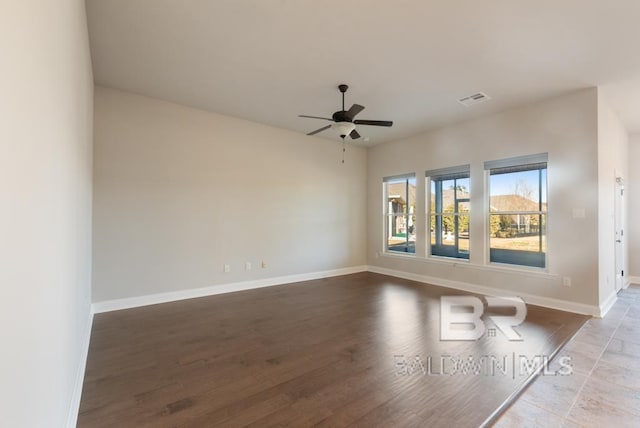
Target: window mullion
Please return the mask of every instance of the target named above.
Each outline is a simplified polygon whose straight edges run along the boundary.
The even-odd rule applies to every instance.
[[[539,187],[538,185],[539,206],[539,211],[542,212],[542,168],[538,172],[538,181]],[[541,254],[543,250],[542,235],[542,216],[540,213],[538,220],[538,227],[539,247],[539,251]]]
[[[405,182],[405,191],[406,195],[405,200],[406,200],[405,209],[405,240],[406,250],[408,253],[410,237],[409,228],[409,214],[410,210],[409,189],[409,181],[408,178]]]

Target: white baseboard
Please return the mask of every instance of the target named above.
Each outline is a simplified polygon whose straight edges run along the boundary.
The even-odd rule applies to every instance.
[[[614,289],[610,294],[605,301],[600,304],[598,316],[599,318],[603,318],[613,306],[617,300],[617,293]]]
[[[491,287],[400,271],[373,266],[357,266],[346,268],[311,273],[291,275],[248,281],[216,285],[208,287],[155,294],[97,302],[93,303],[92,308],[94,313],[99,313],[183,300],[220,294],[312,280],[368,271],[429,284],[491,296],[501,296],[505,295],[505,290]],[[615,301],[615,295],[611,303],[608,298],[602,307],[522,293],[518,294],[529,304],[560,310],[599,317],[606,312]]]
[[[191,289],[127,298],[96,302],[92,306],[94,313],[99,313],[163,303],[233,292],[260,288],[305,281],[363,272],[368,270],[368,266],[355,266],[351,267],[325,271],[268,278],[256,280],[217,285],[195,289]]]
[[[469,292],[491,296],[504,296],[506,290],[458,281],[449,280],[441,278],[405,272],[373,266],[369,266],[368,270],[372,272],[439,286],[446,287]],[[521,293],[517,295],[522,298],[526,303],[558,310],[594,316],[599,316],[601,312],[599,307],[595,306],[551,298]]]
[[[640,285],[640,277],[633,276],[629,276],[631,277],[628,277],[628,283],[632,285]]]
[[[77,371],[71,403],[67,420],[67,428],[76,428],[79,411],[82,393],[84,378],[88,355],[93,319],[93,312],[90,308],[89,316],[85,327],[85,331],[82,338],[82,345],[79,366]]]

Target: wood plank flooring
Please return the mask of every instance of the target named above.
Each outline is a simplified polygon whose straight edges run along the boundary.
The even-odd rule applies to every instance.
[[[519,371],[519,359],[554,354],[580,327],[588,317],[529,305],[526,321],[517,328],[524,341],[511,343],[498,332],[473,342],[443,342],[439,340],[440,296],[466,293],[371,273],[350,275],[100,314],[95,315],[78,423],[79,427],[119,427],[360,426],[367,427],[440,426],[477,427],[491,421],[502,407],[519,392],[531,376]],[[496,373],[494,363],[466,367],[462,362],[470,357],[479,362],[482,357],[494,357],[499,364]]]

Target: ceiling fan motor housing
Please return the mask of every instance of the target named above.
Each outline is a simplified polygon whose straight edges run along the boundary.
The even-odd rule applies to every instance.
[[[338,111],[334,113],[333,113],[332,117],[335,122],[352,122],[352,120],[346,115],[346,111]]]

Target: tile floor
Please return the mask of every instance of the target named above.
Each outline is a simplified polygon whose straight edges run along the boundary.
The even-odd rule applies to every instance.
[[[640,286],[632,286],[618,294],[617,302],[603,319],[590,319],[576,335],[560,352],[554,361],[565,355],[571,357],[574,373],[569,376],[539,376],[498,420],[493,427],[602,427],[640,427]]]

